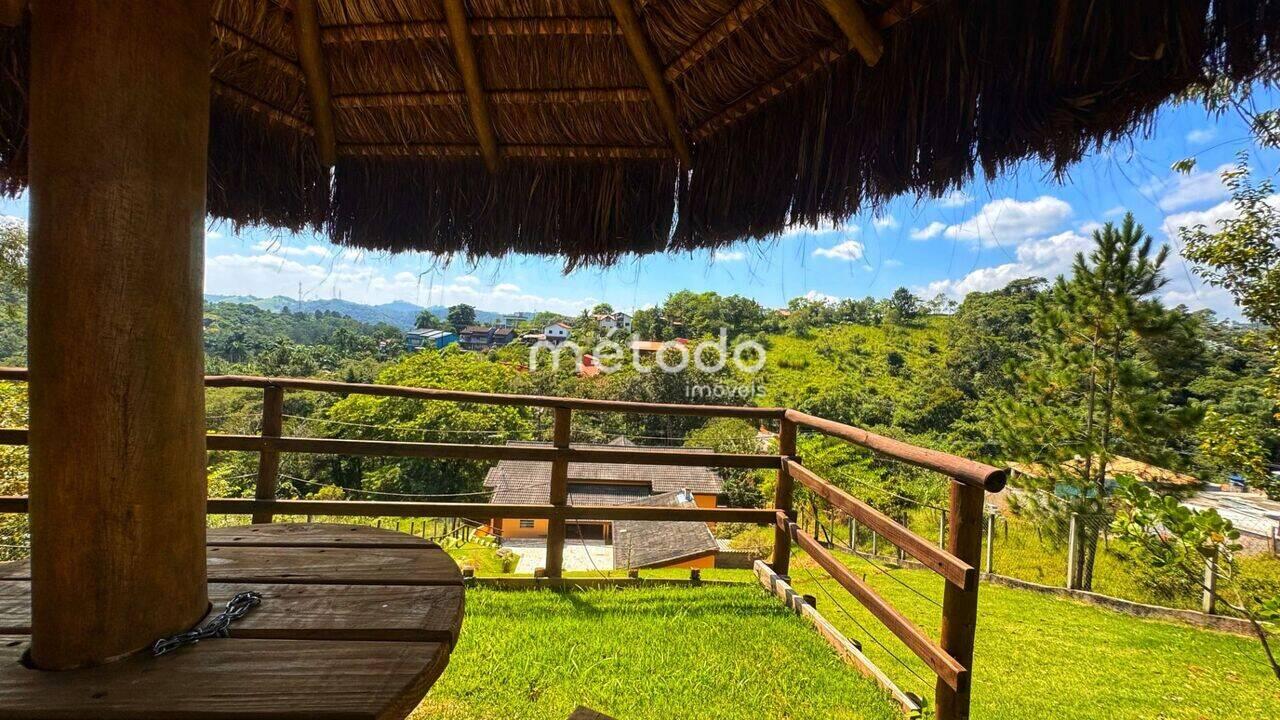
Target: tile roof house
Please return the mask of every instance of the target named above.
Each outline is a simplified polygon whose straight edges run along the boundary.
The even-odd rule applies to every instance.
[[[723,487],[721,479],[712,469],[700,467],[645,466],[604,463],[568,463],[568,491],[570,505],[686,504],[714,508]],[[627,529],[626,556],[620,556],[615,544],[615,559],[622,568],[630,557],[630,567],[678,566],[685,567],[712,567],[717,546],[705,522],[638,522],[580,521],[567,523],[566,535],[571,541],[579,538],[621,542],[617,531]],[[489,501],[496,504],[546,504],[549,499],[551,464],[546,462],[503,460],[489,470],[483,485],[494,493]],[[547,520],[507,519],[490,521],[494,532],[504,538],[539,538],[547,535]],[[635,446],[620,436],[608,444],[572,444],[574,448]],[[512,441],[507,445],[548,446],[544,443]],[[665,448],[669,451],[712,452],[708,449]],[[664,448],[645,448],[661,452]]]
[[[461,332],[458,341],[459,345],[465,349],[472,350],[483,350],[487,349],[492,345],[495,331],[493,327],[481,326],[473,326],[465,326]]]

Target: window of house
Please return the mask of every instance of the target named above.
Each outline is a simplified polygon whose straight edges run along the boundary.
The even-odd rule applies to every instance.
[[[532,529],[535,525],[535,521],[531,519],[520,519],[519,522],[519,528],[524,529]]]

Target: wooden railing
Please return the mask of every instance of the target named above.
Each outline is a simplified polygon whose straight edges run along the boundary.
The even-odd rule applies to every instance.
[[[206,387],[263,389],[263,415],[260,435],[207,435],[207,450],[259,452],[260,460],[254,498],[212,498],[207,501],[208,514],[250,514],[255,522],[271,522],[275,514],[380,517],[452,517],[480,520],[511,518],[548,520],[546,576],[560,578],[567,520],[648,520],[749,523],[775,526],[774,572],[787,576],[793,542],[827,572],[936,674],[936,716],[943,720],[968,718],[985,492],[1002,490],[1006,475],[1002,469],[884,437],[860,429],[787,409],[648,403],[484,393],[283,378],[209,376]],[[281,452],[398,457],[541,461],[552,464],[548,503],[528,505],[474,503],[289,500],[275,500]],[[283,437],[283,396],[289,389],[497,405],[550,408],[555,415],[551,446],[513,446]],[[778,477],[773,509],[571,505],[568,501],[568,467],[570,462],[777,469]],[[796,455],[796,435],[801,427],[839,438],[895,460],[932,470],[950,478],[949,532],[946,549],[939,547],[812,472]],[[848,516],[877,532],[945,579],[940,640],[935,641],[835,557],[820,541],[797,526],[792,496],[797,483]],[[779,454],[712,453],[638,447],[584,448],[569,445],[573,411],[732,417],[779,423]],[[0,497],[0,513],[26,513],[26,497]],[[26,429],[0,429],[0,445],[27,444]],[[26,381],[25,368],[0,368],[0,380]]]

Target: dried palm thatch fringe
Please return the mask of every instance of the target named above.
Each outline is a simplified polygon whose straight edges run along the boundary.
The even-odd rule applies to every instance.
[[[212,96],[207,191],[207,212],[214,217],[230,220],[234,226],[268,226],[300,231],[304,229],[321,230],[329,213],[329,172],[320,164],[313,136],[282,123],[271,121],[220,94]]]
[[[568,270],[580,264],[608,264],[628,253],[647,253],[665,249],[674,211],[676,164],[673,160],[547,160],[510,158],[499,172],[491,175],[478,159],[441,159],[370,157],[343,157],[336,166],[330,225],[331,237],[340,244],[395,252],[425,249],[437,254],[458,253],[471,257],[501,256],[511,252],[561,255],[567,259]]]
[[[1057,3],[1030,3],[1019,0],[951,0],[889,34],[885,58],[871,69],[845,56],[771,102],[696,145],[693,178],[680,200],[680,222],[672,245],[678,248],[709,247],[746,237],[767,237],[793,225],[840,221],[907,191],[935,197],[969,180],[978,166],[991,178],[1026,158],[1044,161],[1059,175],[1089,151],[1143,127],[1162,102],[1204,77],[1204,70],[1223,71],[1235,78],[1247,78],[1280,52],[1273,35],[1280,30],[1280,2],[1223,0],[1211,3],[1144,0],[1110,3],[1064,0]]]
[[[1060,174],[1090,150],[1145,127],[1160,104],[1215,72],[1242,81],[1280,61],[1280,0],[935,0],[885,32],[886,54],[873,69],[848,53],[839,29],[813,0],[653,0],[635,3],[647,36],[668,69],[682,127],[694,140],[692,168],[681,166],[667,154],[670,146],[625,43],[613,33],[479,34],[474,38],[507,167],[490,176],[478,160],[450,44],[436,33],[385,39],[382,29],[342,30],[357,25],[440,23],[440,3],[427,0],[320,0],[321,18],[335,41],[324,46],[334,96],[340,159],[330,177],[316,157],[305,87],[291,68],[298,58],[287,12],[272,0],[215,0],[214,79],[210,140],[209,212],[236,223],[324,229],[336,242],[370,248],[489,256],[515,252],[563,255],[569,267],[615,261],[626,254],[714,247],[745,237],[766,238],[792,225],[838,222],[905,192],[938,196],[982,172],[991,177],[1027,159],[1041,161]],[[0,191],[15,195],[26,185],[27,28],[0,29]],[[548,28],[571,21],[603,30],[610,11],[600,0],[468,0],[469,13],[495,27]],[[904,4],[873,0],[879,11]]]
[[[0,27],[0,193],[6,196],[15,196],[24,190],[27,184],[27,103],[29,80],[29,51],[28,34],[24,27]]]

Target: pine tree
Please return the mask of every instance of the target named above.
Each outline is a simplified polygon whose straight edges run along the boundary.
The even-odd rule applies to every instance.
[[[1093,521],[1080,523],[1074,575],[1080,588],[1091,588],[1093,560],[1100,530],[1108,525],[1101,516],[1107,515],[1108,465],[1120,453],[1149,457],[1155,453],[1148,447],[1174,430],[1180,417],[1169,410],[1142,345],[1169,332],[1174,315],[1164,309],[1154,294],[1167,282],[1161,270],[1169,252],[1166,246],[1153,253],[1153,240],[1129,213],[1118,228],[1110,223],[1093,234],[1094,249],[1087,255],[1077,254],[1070,278],[1062,277],[1038,301],[1034,319],[1036,338],[1031,359],[1019,373],[1019,388],[1013,399],[1000,405],[995,420],[999,437],[1012,459],[1035,466],[1027,480],[1037,492],[1018,506],[1041,521],[1063,531],[1072,513],[1091,517]]]

